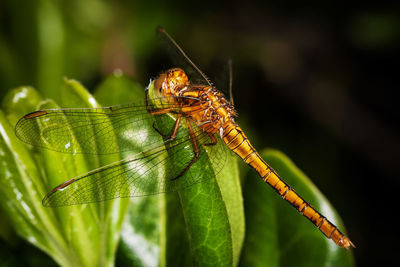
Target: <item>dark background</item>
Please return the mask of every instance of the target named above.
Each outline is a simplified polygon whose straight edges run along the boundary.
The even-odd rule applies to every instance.
[[[308,175],[338,211],[345,223],[349,236],[358,248],[353,250],[358,266],[382,266],[391,262],[397,250],[399,231],[396,218],[399,181],[398,176],[399,140],[398,87],[400,23],[399,4],[382,4],[377,1],[366,1],[359,5],[342,4],[332,1],[287,2],[283,1],[249,2],[242,1],[228,2],[207,1],[189,2],[162,1],[150,3],[142,2],[133,4],[127,1],[16,1],[0,1],[0,98],[12,88],[23,85],[32,85],[47,97],[59,99],[58,89],[64,76],[77,79],[91,90],[106,76],[118,68],[144,86],[161,71],[171,66],[163,50],[156,44],[155,27],[162,24],[205,73],[218,82],[225,76],[225,86],[228,82],[226,64],[228,57],[233,59],[233,95],[239,115],[238,121],[257,148],[271,147],[283,151]]]

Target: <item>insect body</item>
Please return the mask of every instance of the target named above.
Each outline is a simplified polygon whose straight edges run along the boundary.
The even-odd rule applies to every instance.
[[[277,173],[263,160],[245,135],[243,131],[234,119],[235,115],[234,109],[221,93],[211,86],[196,87],[190,85],[183,70],[175,68],[168,71],[160,76],[161,81],[157,79],[156,84],[161,86],[161,90],[155,90],[164,93],[164,96],[174,95],[178,98],[184,96],[188,97],[189,101],[193,98],[202,103],[191,108],[190,103],[182,103],[182,115],[187,116],[209,134],[218,133],[225,144],[257,172],[264,181],[275,189],[277,193],[320,229],[325,236],[332,239],[336,244],[347,249],[353,245],[349,239],[340,232],[338,228],[317,211],[307,202],[295,192],[293,188],[281,179]],[[196,151],[197,146],[195,139],[193,139],[193,146]],[[214,144],[219,141],[214,138]]]
[[[119,197],[141,196],[178,190],[209,179],[204,173],[192,171],[192,166],[199,163],[206,164],[210,162],[216,172],[222,168],[224,160],[224,151],[223,146],[227,146],[257,172],[262,179],[273,188],[276,192],[316,226],[326,237],[331,239],[338,245],[347,249],[354,245],[335,225],[317,211],[288,185],[260,156],[235,120],[236,114],[232,103],[226,100],[222,93],[218,91],[168,34],[162,28],[157,29],[170,41],[203,79],[204,84],[193,83],[181,68],[173,68],[163,73],[155,80],[151,81],[144,103],[135,103],[104,108],[86,109],[60,109],[36,111],[21,118],[16,126],[16,135],[23,141],[33,145],[67,153],[108,154],[129,151],[132,146],[131,139],[140,140],[141,152],[117,162],[105,166],[69,180],[52,189],[42,201],[45,206],[64,206],[102,201]],[[156,119],[161,116],[171,114],[175,117],[172,127]],[[193,157],[184,159],[177,157],[179,153],[191,146]],[[205,147],[208,147],[209,162],[205,156]],[[151,125],[153,131],[141,131]],[[102,138],[102,145],[97,144],[98,138]]]

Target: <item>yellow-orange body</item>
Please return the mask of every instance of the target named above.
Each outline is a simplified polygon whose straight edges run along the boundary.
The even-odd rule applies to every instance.
[[[162,192],[168,192],[168,186],[174,184],[170,189],[178,189],[173,181],[185,174],[201,155],[201,145],[207,146],[217,145],[219,137],[228,147],[254,169],[267,184],[274,188],[276,192],[316,226],[326,236],[342,247],[347,249],[355,245],[330,222],[294,191],[292,187],[283,181],[279,176],[259,155],[235,121],[236,114],[233,107],[186,55],[175,42],[161,27],[158,31],[167,37],[196,72],[201,75],[206,84],[192,84],[183,70],[178,68],[172,69],[162,74],[150,84],[145,100],[145,105],[132,103],[113,107],[89,109],[66,109],[40,110],[26,115],[18,121],[15,130],[17,137],[28,144],[61,152],[70,153],[108,154],[121,152],[131,148],[130,139],[138,137],[130,131],[130,127],[147,125],[148,122],[153,122],[153,127],[161,136],[166,137],[155,125],[154,117],[147,114],[160,115],[170,113],[175,116],[175,123],[170,134],[163,144],[150,142],[142,148],[147,149],[135,156],[107,165],[71,179],[55,187],[43,200],[43,206],[56,207],[95,202],[121,197],[127,197],[152,194]],[[166,173],[165,180],[157,180],[158,172],[151,172],[165,160],[164,143],[187,148],[188,141],[192,144],[194,155],[191,160],[172,167]],[[188,135],[184,135],[174,143],[182,120],[186,123]],[[123,134],[114,141],[114,126]],[[105,142],[104,146],[97,146],[97,137]],[[148,182],[143,178],[144,173],[152,180]],[[151,104],[149,104],[147,96],[150,96]],[[111,134],[113,138],[103,138]],[[139,166],[141,171],[134,171]],[[147,134],[138,136],[146,138]],[[194,179],[188,185],[198,180]],[[151,144],[155,147],[146,147]],[[115,182],[113,186],[108,185]],[[152,190],[154,184],[156,189]]]
[[[197,85],[191,85],[183,69],[175,68],[161,74],[155,82],[155,88],[158,92],[160,96],[168,97],[169,101],[178,106],[182,115],[189,121],[210,135],[217,133],[228,147],[256,171],[265,182],[275,189],[275,191],[315,225],[326,237],[331,239],[338,245],[346,249],[353,245],[349,238],[339,231],[337,227],[317,211],[307,202],[294,191],[292,187],[282,180],[279,176],[260,156],[251,144],[241,128],[237,124],[234,119],[236,114],[233,107],[216,88],[211,86]]]

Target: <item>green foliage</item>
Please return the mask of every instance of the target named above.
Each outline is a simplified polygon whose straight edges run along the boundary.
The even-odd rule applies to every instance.
[[[70,155],[47,150],[38,150],[25,145],[16,139],[13,128],[17,117],[21,117],[27,110],[32,110],[58,107],[53,101],[49,100],[42,101],[36,92],[31,88],[22,87],[14,90],[5,98],[6,113],[1,113],[2,138],[1,148],[4,159],[1,171],[1,185],[3,209],[12,222],[14,229],[24,238],[47,253],[58,263],[64,266],[91,266],[98,265],[109,266],[113,264],[115,252],[119,239],[119,234],[129,201],[125,200],[118,200],[92,205],[53,209],[45,208],[41,205],[41,198],[54,186],[66,180],[104,164],[110,160],[119,160],[118,156],[107,158],[100,156],[91,157],[82,155]],[[78,82],[71,80],[65,80],[60,92],[64,97],[63,106],[95,107],[97,105],[93,98]]]
[[[120,155],[104,156],[71,155],[29,147],[15,137],[13,128],[18,118],[27,113],[38,109],[64,107],[96,107],[101,105],[110,105],[143,100],[143,88],[124,76],[116,74],[109,77],[96,89],[93,97],[77,81],[65,79],[61,88],[62,101],[59,106],[53,100],[45,100],[31,87],[16,88],[5,97],[3,105],[4,111],[0,111],[0,162],[0,190],[1,210],[10,221],[13,229],[28,242],[39,248],[63,266],[113,266],[116,262],[118,266],[268,266],[306,266],[313,261],[314,266],[329,265],[352,266],[352,255],[329,241],[305,219],[298,215],[269,188],[268,189],[251,169],[245,179],[244,192],[244,207],[236,157],[231,153],[222,171],[217,175],[209,169],[210,180],[175,193],[129,199],[118,199],[101,203],[58,208],[43,208],[41,198],[53,187],[79,174],[120,159]],[[294,188],[332,220],[341,226],[340,220],[327,201],[305,176],[287,158],[275,151],[266,151],[263,156]],[[205,171],[208,166],[200,166],[198,171]],[[246,216],[246,235],[245,230],[245,212]]]

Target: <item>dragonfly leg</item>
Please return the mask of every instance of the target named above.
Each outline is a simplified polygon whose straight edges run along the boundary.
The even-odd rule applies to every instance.
[[[175,138],[178,132],[181,121],[181,116],[183,116],[179,113],[178,112],[177,116],[173,129],[171,135],[168,136],[168,135],[163,134],[160,130],[156,128],[155,123],[154,121],[153,123],[153,128],[163,137],[165,141],[173,141]]]
[[[189,134],[191,139],[194,151],[194,156],[187,166],[185,168],[179,175],[174,178],[170,179],[172,180],[175,180],[179,178],[185,174],[195,162],[198,158],[200,154],[200,152],[198,144],[196,138],[189,120],[186,120],[187,125]]]
[[[145,104],[146,110],[147,110],[149,114],[154,115],[160,115],[165,114],[171,112],[172,108],[164,108],[154,109],[150,109],[148,101],[148,95],[146,92],[145,97]]]
[[[203,144],[203,145],[208,146],[210,146],[217,145],[218,141],[214,134],[208,133],[210,134],[208,134],[211,140],[211,142]]]

